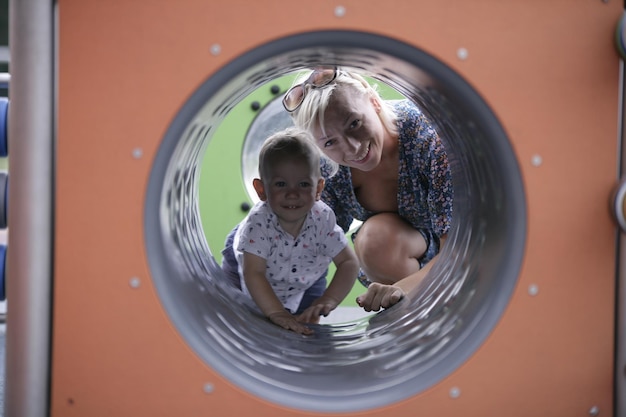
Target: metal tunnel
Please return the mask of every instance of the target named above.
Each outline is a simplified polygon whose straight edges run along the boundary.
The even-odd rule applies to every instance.
[[[405,43],[369,33],[333,30],[304,33],[279,39],[240,55],[205,81],[178,112],[162,140],[151,170],[144,208],[145,243],[151,274],[164,308],[184,340],[203,361],[237,386],[273,403],[312,412],[355,412],[383,406],[414,396],[446,377],[471,357],[497,324],[517,283],[526,240],[526,200],[519,167],[510,142],[495,113],[476,90],[457,73],[430,54]],[[449,152],[455,193],[453,225],[440,261],[424,282],[419,296],[368,318],[342,324],[318,325],[314,336],[306,337],[281,330],[256,314],[228,285],[212,254],[222,249],[208,246],[202,232],[197,201],[200,161],[217,127],[228,112],[253,90],[275,78],[318,64],[336,65],[359,71],[389,85],[418,104],[435,125]]]

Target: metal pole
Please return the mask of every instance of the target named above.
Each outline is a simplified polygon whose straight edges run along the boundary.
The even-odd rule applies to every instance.
[[[616,331],[615,360],[615,390],[614,394],[615,398],[615,417],[626,417],[626,231],[621,223],[617,240],[617,278],[616,287],[617,291],[616,304],[616,323],[615,327]],[[624,179],[624,170],[626,166],[626,132],[624,128],[624,122],[626,119],[626,107],[624,101],[626,94],[626,88],[624,80],[624,61],[620,60],[620,80],[618,142],[619,155],[618,166],[619,177]],[[624,213],[623,208],[624,200],[621,200],[619,209],[615,206],[616,216]],[[621,213],[616,212],[621,209]]]
[[[54,5],[52,1],[40,0],[9,0],[9,18],[11,65],[10,105],[8,130],[11,186],[8,208],[10,227],[7,250],[7,303],[5,417],[43,417],[49,414],[51,314],[53,159],[55,133],[54,128]]]

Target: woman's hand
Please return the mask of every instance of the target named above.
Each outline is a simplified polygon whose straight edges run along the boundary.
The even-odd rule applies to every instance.
[[[373,282],[369,286],[366,293],[357,297],[356,301],[358,305],[368,312],[371,311],[378,311],[382,308],[388,308],[397,303],[406,295],[402,289],[396,286],[377,283]]]
[[[285,329],[294,331],[294,332],[305,335],[309,335],[313,334],[313,330],[298,321],[295,316],[286,311],[281,311],[279,312],[273,313],[268,316],[269,320],[273,323]]]

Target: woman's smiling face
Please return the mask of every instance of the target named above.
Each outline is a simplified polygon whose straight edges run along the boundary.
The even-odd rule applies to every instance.
[[[338,164],[365,171],[369,171],[375,168],[380,162],[382,155],[385,130],[379,115],[381,104],[375,99],[352,88],[344,87],[334,91],[324,115],[324,127],[317,126],[312,132],[318,146],[326,156]]]

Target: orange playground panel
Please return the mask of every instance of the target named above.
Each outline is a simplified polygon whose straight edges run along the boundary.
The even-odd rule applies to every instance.
[[[383,2],[356,0],[333,2],[202,0],[104,2],[93,0],[58,0],[58,131],[56,179],[50,416],[310,416],[314,415],[565,416],[613,413],[616,240],[616,226],[606,205],[618,176],[618,112],[620,60],[613,43],[614,30],[623,10],[620,1],[559,0],[538,2],[408,0]],[[515,291],[497,325],[475,353],[451,374],[416,395],[387,405],[353,412],[317,412],[289,407],[258,397],[225,378],[194,353],[172,323],[153,284],[145,246],[145,200],[152,164],[169,125],[197,88],[228,62],[269,42],[300,33],[324,30],[345,30],[371,33],[403,41],[432,55],[463,77],[486,101],[506,131],[520,166],[527,204],[527,236],[523,260]]]

